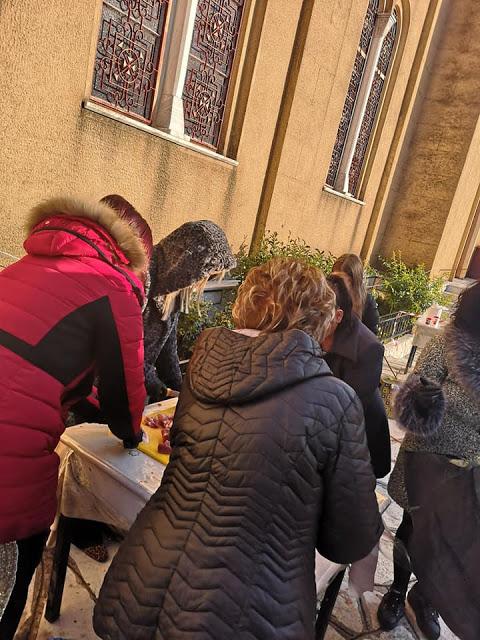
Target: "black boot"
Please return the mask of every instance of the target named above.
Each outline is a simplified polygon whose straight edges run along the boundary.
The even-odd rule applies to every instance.
[[[395,628],[402,617],[403,617],[405,609],[405,593],[397,590],[392,586],[382,599],[377,611],[377,616],[380,626],[384,630],[389,631]]]
[[[440,636],[440,632],[439,615],[421,593],[418,588],[418,583],[416,583],[409,593],[407,599],[415,615],[418,627],[427,640],[437,640]]]

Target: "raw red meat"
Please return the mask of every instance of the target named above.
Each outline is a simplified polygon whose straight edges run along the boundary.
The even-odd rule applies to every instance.
[[[170,435],[170,430],[173,423],[173,416],[159,413],[153,416],[148,416],[144,418],[144,422],[147,427],[154,429],[161,429],[161,434],[162,442],[159,443],[158,448],[158,452],[164,454],[171,454]]]

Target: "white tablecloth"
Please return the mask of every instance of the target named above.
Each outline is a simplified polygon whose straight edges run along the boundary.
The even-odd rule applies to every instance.
[[[139,512],[160,485],[165,467],[159,462],[137,450],[125,450],[123,443],[110,433],[106,425],[84,424],[67,429],[57,450],[61,458],[59,490],[59,512],[68,517],[101,521],[125,531],[129,529]],[[317,590],[321,593],[342,567],[316,554],[316,576]],[[389,499],[378,494],[380,510]],[[54,545],[55,535],[51,535],[49,546]]]
[[[125,450],[121,441],[111,434],[105,425],[86,424],[68,428],[61,439],[61,444],[58,450],[61,460],[59,494],[59,507],[62,514],[68,517],[74,517],[101,521],[127,531],[136,518],[137,514],[160,485],[165,467],[160,463],[137,450]]]
[[[414,326],[413,331],[413,337],[412,346],[418,347],[423,349],[431,339],[443,331],[447,323],[442,322],[437,326],[427,325],[419,319]]]
[[[59,509],[65,516],[101,521],[126,531],[130,528],[140,510],[160,485],[165,467],[159,462],[137,450],[128,450],[123,447],[123,443],[110,432],[107,426],[96,424],[84,424],[68,428],[62,436],[60,446],[56,449],[60,456]],[[176,405],[177,397],[145,407],[144,416]]]

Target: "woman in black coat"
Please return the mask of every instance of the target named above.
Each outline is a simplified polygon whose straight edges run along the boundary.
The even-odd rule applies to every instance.
[[[105,640],[313,640],[316,602],[314,565],[316,548],[329,559],[342,564],[364,558],[376,544],[383,530],[374,491],[375,481],[369,460],[360,404],[352,389],[331,375],[318,343],[328,333],[334,313],[334,297],[321,271],[295,260],[276,260],[251,270],[240,290],[233,313],[238,332],[219,327],[203,331],[187,370],[171,432],[172,453],[159,490],[142,510],[107,573],[94,614],[94,631]]]
[[[353,311],[348,278],[342,273],[332,273],[328,278],[329,285],[335,290],[337,301],[337,311],[333,329],[322,345],[326,352],[325,359],[335,376],[341,379],[354,389],[361,400],[364,410],[367,439],[374,471],[377,478],[381,478],[389,473],[391,465],[391,452],[388,420],[379,389],[383,361],[384,347]]]
[[[380,317],[376,301],[372,294],[367,292],[365,284],[365,279],[363,263],[360,257],[355,254],[348,253],[338,257],[332,268],[332,272],[345,274],[348,278],[349,282],[352,300],[353,310],[360,318],[363,324],[376,335],[379,333],[379,321]]]

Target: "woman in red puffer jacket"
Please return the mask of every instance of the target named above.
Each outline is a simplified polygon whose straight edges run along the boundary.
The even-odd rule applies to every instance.
[[[143,369],[143,336],[141,307],[143,300],[143,288],[139,276],[145,268],[145,255],[141,242],[132,229],[109,206],[67,198],[54,198],[34,207],[28,225],[29,235],[24,245],[27,255],[0,273],[0,511],[0,545],[16,541],[18,552],[17,580],[0,624],[0,637],[5,640],[13,637],[25,604],[29,583],[41,556],[43,546],[56,511],[56,491],[59,460],[55,448],[64,429],[64,418],[70,404],[91,392],[93,376],[98,376],[100,405],[111,430],[129,446],[136,446],[145,396]]]

